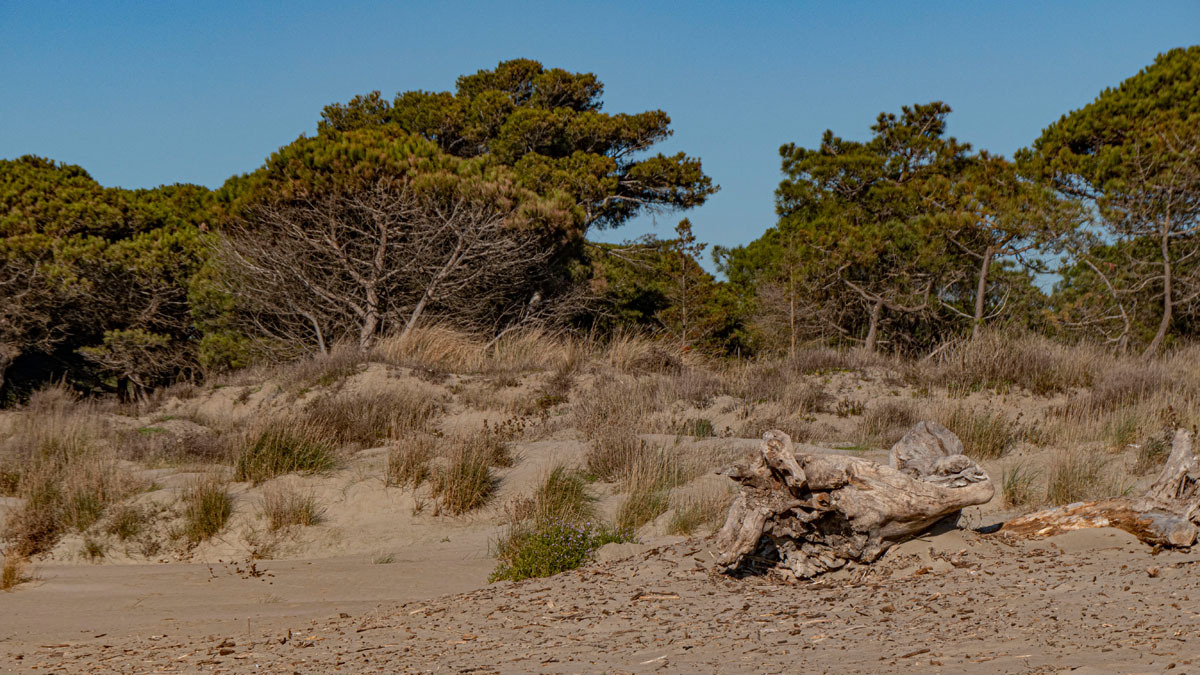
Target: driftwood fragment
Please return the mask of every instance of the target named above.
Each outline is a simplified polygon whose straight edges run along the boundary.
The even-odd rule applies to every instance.
[[[935,422],[920,422],[893,447],[888,467],[862,458],[832,454],[796,452],[789,436],[779,430],[766,431],[759,455],[751,461],[732,466],[721,472],[742,484],[742,490],[731,507],[724,526],[717,535],[718,564],[728,571],[737,568],[747,556],[779,558],[780,567],[804,579],[851,563],[871,563],[891,546],[921,533],[936,522],[971,505],[986,503],[994,495],[994,485],[974,461],[962,454],[962,444],[954,434]]]
[[[1003,524],[1001,532],[1020,536],[1043,537],[1085,528],[1112,527],[1127,531],[1149,545],[1161,547],[1187,547],[1195,544],[1200,526],[1200,457],[1193,453],[1191,432],[1180,428],[1175,433],[1171,452],[1159,475],[1142,497],[1118,497],[1094,501],[1078,502],[1012,519]]]

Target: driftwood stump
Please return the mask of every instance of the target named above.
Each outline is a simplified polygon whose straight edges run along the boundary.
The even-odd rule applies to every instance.
[[[725,524],[717,536],[718,564],[728,572],[738,567],[748,556],[779,558],[779,567],[802,579],[840,568],[850,562],[871,563],[892,545],[916,536],[940,520],[968,506],[986,503],[994,494],[993,484],[976,463],[963,454],[962,444],[954,434],[935,422],[918,422],[891,450],[889,467],[860,458],[833,454],[797,453],[789,436],[778,429],[764,433],[760,454],[750,462],[737,464],[720,472],[743,484],[740,493],[731,507]]]
[[[1102,527],[1115,527],[1131,533],[1147,544],[1160,547],[1189,547],[1196,542],[1200,520],[1200,457],[1193,453],[1191,432],[1179,428],[1175,433],[1171,452],[1162,470],[1145,495],[1138,497],[1120,497],[1077,503],[1038,512],[1007,521],[999,531],[1020,536],[1044,537],[1079,529]]]

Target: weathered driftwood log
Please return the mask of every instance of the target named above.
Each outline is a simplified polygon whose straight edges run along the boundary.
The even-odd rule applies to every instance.
[[[1171,452],[1161,472],[1143,497],[1121,497],[1077,503],[1038,512],[1007,521],[999,531],[1017,535],[1043,537],[1079,529],[1102,527],[1115,527],[1131,533],[1147,544],[1164,547],[1188,547],[1196,542],[1200,520],[1200,457],[1193,453],[1191,432],[1179,428],[1175,433]]]
[[[962,444],[954,434],[935,422],[920,422],[892,448],[889,467],[861,458],[833,454],[797,453],[788,435],[778,430],[765,432],[760,454],[748,463],[737,464],[721,471],[743,485],[717,537],[718,564],[728,571],[736,568],[750,554],[778,556],[781,567],[804,579],[854,562],[870,563],[893,545],[921,533],[936,522],[969,506],[988,502],[995,492],[991,481],[974,461],[962,454]]]

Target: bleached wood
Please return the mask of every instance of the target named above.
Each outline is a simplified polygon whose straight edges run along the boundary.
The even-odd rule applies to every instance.
[[[1013,536],[1046,537],[1073,530],[1101,527],[1114,527],[1131,533],[1147,544],[1164,547],[1188,547],[1196,542],[1200,525],[1200,458],[1193,453],[1191,432],[1179,428],[1175,433],[1171,452],[1158,476],[1143,497],[1120,497],[1075,503],[1034,513],[1007,521],[1000,530]]]
[[[727,570],[735,569],[745,558],[761,548],[774,548],[783,568],[804,579],[851,563],[871,563],[891,546],[923,532],[938,521],[968,506],[988,502],[995,492],[992,483],[974,461],[961,454],[962,445],[952,433],[933,422],[921,422],[892,449],[891,467],[850,456],[797,451],[788,435],[778,430],[766,431],[759,455],[752,460],[722,471],[742,484],[742,489],[717,537],[718,563]]]

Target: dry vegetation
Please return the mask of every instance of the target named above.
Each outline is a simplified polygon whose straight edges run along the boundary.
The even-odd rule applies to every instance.
[[[256,512],[271,532],[299,536],[307,526],[321,526],[327,507],[303,482],[341,471],[363,451],[381,448],[375,478],[390,489],[413,493],[415,518],[455,517],[482,510],[508,523],[498,551],[510,577],[546,567],[523,552],[527,544],[545,553],[557,536],[586,540],[582,561],[596,542],[622,540],[643,532],[688,534],[709,531],[721,521],[730,496],[714,484],[698,489],[694,480],[733,458],[721,438],[758,436],[767,428],[782,428],[801,440],[858,451],[885,449],[918,419],[936,418],[961,437],[969,454],[989,464],[1002,486],[997,508],[1020,510],[1123,492],[1158,467],[1166,454],[1165,430],[1200,422],[1200,347],[1185,347],[1152,361],[1121,357],[1091,345],[1065,346],[1036,337],[995,334],[947,345],[929,359],[912,360],[816,347],[775,361],[720,362],[628,334],[603,342],[538,333],[513,333],[489,345],[434,326],[378,345],[369,353],[337,348],[329,355],[217,377],[204,386],[177,386],[157,393],[140,405],[81,399],[57,386],[39,392],[22,408],[0,416],[0,495],[8,499],[3,521],[4,585],[23,580],[28,560],[51,554],[68,537],[73,555],[99,561],[121,550],[132,556],[182,555],[230,528],[239,511]],[[495,495],[513,466],[520,466],[522,444],[536,440],[583,442],[585,450],[551,471],[523,501],[499,503]],[[596,499],[611,499],[609,524],[597,518]],[[198,477],[164,486],[159,477],[173,472]],[[253,500],[233,497],[258,484]]]

